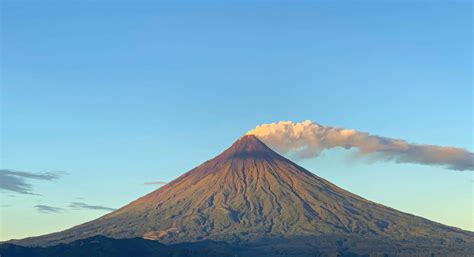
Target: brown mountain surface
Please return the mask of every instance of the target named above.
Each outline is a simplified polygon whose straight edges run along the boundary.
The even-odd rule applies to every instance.
[[[260,241],[264,239],[303,238],[358,238],[362,241],[374,239],[384,242],[408,242],[414,247],[421,244],[443,246],[472,247],[474,240],[474,233],[443,225],[372,202],[344,190],[306,170],[273,151],[253,135],[245,135],[221,154],[186,173],[163,187],[115,211],[100,218],[64,231],[43,236],[25,239],[13,242],[22,245],[50,245],[77,240],[97,235],[103,235],[115,238],[140,237],[159,240],[166,243],[176,243],[209,240],[245,243]]]

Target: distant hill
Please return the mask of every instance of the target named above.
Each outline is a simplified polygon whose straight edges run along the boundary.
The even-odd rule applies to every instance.
[[[179,257],[200,257],[202,256],[217,257],[235,256],[211,249],[207,246],[203,246],[196,249],[191,247],[188,249],[183,246],[167,246],[156,241],[146,240],[141,238],[123,239],[113,239],[102,236],[96,236],[89,238],[75,241],[68,244],[61,244],[44,248],[42,247],[25,247],[9,244],[4,244],[0,245],[0,255],[3,257]]]
[[[359,238],[321,237],[306,237],[289,239],[283,238],[270,240],[259,240],[246,243],[242,242],[238,243],[215,242],[207,240],[198,242],[167,245],[162,244],[156,241],[141,238],[119,239],[114,239],[101,236],[95,236],[70,243],[44,247],[28,247],[11,244],[0,244],[0,256],[5,257],[249,257],[363,257],[449,257],[472,256],[473,248],[455,248],[444,246],[432,246],[420,244],[406,244],[406,242],[390,242],[382,241],[372,238],[364,241]]]
[[[248,135],[241,138],[221,154],[186,173],[163,187],[115,211],[100,218],[58,233],[9,242],[26,246],[49,246],[78,240],[99,235],[115,238],[131,238],[138,237],[170,244],[197,242],[208,240],[226,242],[242,251],[244,246],[257,252],[271,252],[276,256],[285,256],[285,251],[293,251],[289,256],[295,256],[296,252],[313,256],[325,253],[380,253],[382,257],[387,252],[401,256],[449,256],[470,256],[474,247],[474,233],[434,222],[372,202],[344,190],[306,170],[273,151],[254,136]]]

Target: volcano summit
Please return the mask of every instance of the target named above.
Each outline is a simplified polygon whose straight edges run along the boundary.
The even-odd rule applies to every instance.
[[[19,240],[12,243],[27,246],[47,246],[70,242],[98,235],[119,239],[139,237],[168,244],[197,242],[222,241],[232,246],[238,257],[243,248],[268,256],[317,256],[346,253],[394,256],[471,256],[474,249],[474,233],[443,225],[372,202],[344,190],[306,170],[275,152],[253,135],[245,135],[221,154],[193,169],[159,189],[119,209],[100,218],[64,231],[47,235]]]

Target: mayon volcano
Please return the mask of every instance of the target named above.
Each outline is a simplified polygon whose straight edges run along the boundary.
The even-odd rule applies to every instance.
[[[372,202],[340,188],[308,171],[275,152],[253,135],[245,135],[218,156],[202,164],[155,191],[123,207],[100,218],[64,231],[47,235],[19,240],[12,243],[27,246],[47,246],[70,242],[98,235],[119,239],[137,237],[169,244],[196,242],[221,241],[237,246],[244,246],[257,252],[274,251],[269,256],[294,256],[281,254],[289,250],[312,257],[326,250],[335,252],[348,251],[373,254],[395,253],[400,256],[471,256],[474,248],[474,233],[444,225]]]

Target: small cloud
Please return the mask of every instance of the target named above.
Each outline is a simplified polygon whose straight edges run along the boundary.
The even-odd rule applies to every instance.
[[[144,182],[143,185],[163,185],[167,184],[167,182],[159,181],[152,181],[150,182]]]
[[[33,192],[33,185],[28,180],[42,180],[49,181],[56,180],[63,176],[65,172],[47,172],[39,173],[19,171],[12,170],[6,169],[0,169],[0,190],[23,194],[39,195]]]
[[[112,208],[103,206],[95,205],[91,205],[81,202],[71,202],[69,206],[71,208],[75,210],[80,210],[85,209],[94,210],[113,211],[116,209],[114,208]]]
[[[36,205],[34,206],[38,212],[48,214],[59,213],[64,211],[64,209],[57,207],[50,206],[46,205]]]
[[[2,204],[1,206],[0,204],[0,208],[4,208],[12,206],[9,204]]]

